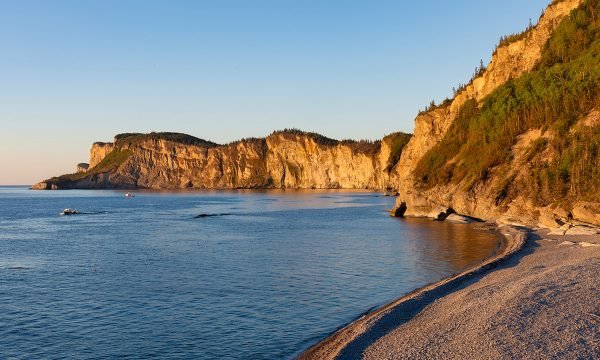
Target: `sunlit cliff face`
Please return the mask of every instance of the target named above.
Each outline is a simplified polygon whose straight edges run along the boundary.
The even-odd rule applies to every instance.
[[[437,213],[442,209],[451,208],[456,212],[486,219],[496,219],[504,217],[520,219],[525,223],[538,224],[541,214],[544,210],[535,208],[526,196],[504,207],[497,206],[497,188],[502,187],[501,181],[509,174],[514,178],[523,167],[517,156],[509,166],[509,172],[504,168],[501,174],[490,173],[487,180],[474,184],[468,184],[466,180],[460,183],[449,182],[424,189],[414,175],[418,164],[435,146],[439,144],[457,118],[459,111],[467,101],[473,101],[480,105],[495,90],[512,79],[516,79],[532,70],[541,58],[543,49],[557,27],[575,8],[582,4],[582,0],[564,0],[551,5],[540,19],[539,23],[520,39],[499,47],[494,54],[488,67],[447,104],[421,114],[416,118],[414,134],[403,151],[392,178],[397,180],[394,187],[400,192],[394,213],[400,208],[403,215],[414,216],[428,216],[432,213]],[[449,162],[458,161],[452,158]]]
[[[94,143],[90,153],[90,169],[85,173],[68,175],[43,182],[33,187],[38,189],[57,188],[170,188],[246,188],[385,189],[390,183],[390,174],[402,148],[408,139],[408,135],[400,134],[401,142],[391,135],[378,142],[359,142],[339,141],[300,132],[288,133],[275,133],[264,139],[248,139],[226,145],[208,144],[191,144],[153,136],[138,135],[134,140],[120,140],[115,143]]]

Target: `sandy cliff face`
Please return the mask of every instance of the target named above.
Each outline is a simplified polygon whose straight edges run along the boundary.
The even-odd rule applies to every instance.
[[[156,136],[151,134],[116,138],[114,143],[95,143],[90,151],[90,168],[86,173],[68,175],[47,180],[33,187],[39,189],[84,188],[347,188],[380,189],[392,187],[400,191],[392,215],[423,216],[441,219],[453,211],[480,218],[554,226],[572,218],[599,224],[598,204],[583,199],[566,210],[555,203],[542,208],[533,202],[531,193],[524,192],[511,197],[499,196],[507,187],[506,182],[518,183],[529,176],[528,169],[549,162],[556,154],[542,152],[532,161],[529,150],[542,139],[552,140],[565,135],[543,128],[515,134],[516,143],[502,148],[511,150],[508,164],[488,166],[485,178],[452,180],[424,186],[416,179],[415,170],[422,159],[449,133],[460,126],[469,127],[456,119],[466,104],[479,110],[499,87],[516,82],[527,73],[535,74],[547,44],[558,26],[583,0],[561,0],[550,5],[535,27],[522,36],[496,50],[488,67],[448,103],[421,114],[416,118],[414,134],[409,141],[407,135],[386,137],[376,144],[337,141],[314,134],[298,132],[277,132],[264,139],[249,139],[226,145],[218,145],[195,138],[191,140],[179,134],[174,138]],[[593,132],[600,124],[597,108],[571,130]],[[461,164],[457,155],[443,164]]]
[[[93,168],[113,150],[113,143],[107,143],[97,142],[92,145],[90,152],[89,168]]]
[[[498,48],[486,70],[454,98],[451,103],[418,116],[415,121],[414,135],[402,152],[401,158],[392,177],[398,179],[397,186],[400,192],[395,208],[391,211],[393,215],[438,217],[447,213],[448,209],[473,216],[487,219],[505,217],[522,218],[524,222],[533,223],[539,219],[539,211],[525,197],[506,208],[498,207],[490,188],[498,184],[489,184],[465,191],[462,184],[449,184],[421,191],[413,174],[420,159],[442,139],[455,119],[461,107],[469,100],[473,99],[480,102],[500,86],[532,70],[539,60],[545,45],[553,32],[560,22],[582,3],[582,0],[565,0],[552,5],[547,9],[536,27],[520,40]],[[530,218],[524,219],[527,210],[534,211]],[[516,156],[515,165],[519,163],[520,159]]]
[[[349,188],[382,189],[386,187],[389,177],[388,173],[385,169],[388,159],[385,155],[386,148],[375,153],[367,153],[354,151],[350,146],[339,144],[332,146],[325,146],[318,144],[313,138],[297,135],[291,138],[278,133],[266,139],[267,148],[266,169],[276,187],[287,188]]]
[[[132,152],[129,158],[110,174],[127,178],[133,186],[145,188],[231,188],[242,187],[246,188],[265,187],[269,181],[264,165],[261,160],[265,154],[264,141],[243,142],[216,148],[211,148],[181,144],[166,140],[146,140],[138,143],[124,145],[123,150]]]
[[[94,143],[90,153],[90,169],[84,174],[73,174],[47,180],[35,185],[36,189],[84,188],[311,188],[384,189],[389,183],[389,176],[398,155],[393,151],[401,151],[402,144],[394,143],[399,137],[407,141],[408,135],[400,134],[387,137],[381,142],[365,144],[361,143],[341,142],[300,132],[280,132],[263,139],[244,140],[227,145],[193,144],[152,136],[139,136],[118,139],[113,143]]]

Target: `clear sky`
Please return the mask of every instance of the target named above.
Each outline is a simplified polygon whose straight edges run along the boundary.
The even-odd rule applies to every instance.
[[[293,127],[318,132],[333,138],[377,139],[393,131],[412,132],[415,114],[432,99],[443,100],[459,82],[467,82],[481,58],[487,63],[500,36],[524,29],[531,17],[535,22],[550,0],[421,0],[417,1],[355,0],[201,0],[193,1],[71,0],[0,0],[0,184],[30,184],[51,176],[74,171],[75,163],[88,161],[90,143],[111,140],[114,134],[125,132],[178,131],[222,143],[245,137],[266,135],[273,130]]]

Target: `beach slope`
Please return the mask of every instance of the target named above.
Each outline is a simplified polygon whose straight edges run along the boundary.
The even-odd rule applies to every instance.
[[[307,358],[368,359],[414,359],[437,358],[471,359],[570,358],[592,359],[600,356],[600,236],[553,237],[545,231],[529,232],[525,245],[514,255],[504,259],[493,271],[482,271],[473,276],[464,277],[442,296],[429,303],[424,309],[408,319],[402,319],[400,312],[395,320],[380,316],[375,318],[364,332],[345,330],[346,338],[341,346],[332,342],[343,330],[306,353]]]
[[[544,233],[531,233],[527,244],[520,255],[510,260],[496,271],[473,280],[473,284],[437,301],[412,320],[381,338],[368,347],[364,353],[365,359],[446,358],[481,359],[532,358],[600,358],[600,248],[598,238],[577,237],[569,240],[544,238]]]

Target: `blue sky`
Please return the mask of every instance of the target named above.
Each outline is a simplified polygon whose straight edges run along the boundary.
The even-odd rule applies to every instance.
[[[65,172],[72,172],[76,163],[86,161],[92,141],[110,141],[117,132],[179,131],[222,143],[243,137],[263,136],[276,129],[293,127],[318,132],[330,137],[377,139],[393,131],[412,132],[414,115],[432,99],[439,101],[451,94],[452,87],[468,80],[481,58],[487,63],[500,36],[522,30],[531,18],[535,21],[550,0],[438,1],[316,0],[108,1],[74,0],[66,1],[0,0],[0,184],[27,184]]]

